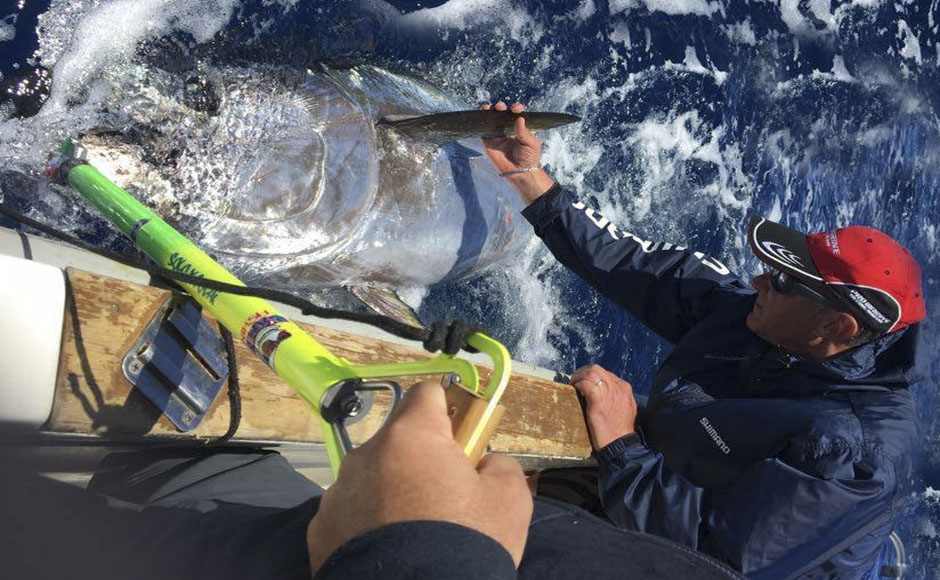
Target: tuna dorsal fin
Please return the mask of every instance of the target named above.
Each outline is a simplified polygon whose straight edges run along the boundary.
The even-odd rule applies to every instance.
[[[391,116],[380,119],[378,123],[402,133],[413,139],[427,141],[440,144],[467,138],[492,138],[508,136],[512,134],[515,121],[519,116],[525,117],[527,127],[534,131],[547,130],[580,121],[579,117],[564,113],[542,112],[526,112],[518,114],[507,111],[498,111],[469,110],[465,111],[447,112],[420,116]]]
[[[425,329],[414,310],[401,299],[394,290],[379,288],[371,286],[346,286],[347,290],[360,301],[373,311],[407,325],[420,329]]]

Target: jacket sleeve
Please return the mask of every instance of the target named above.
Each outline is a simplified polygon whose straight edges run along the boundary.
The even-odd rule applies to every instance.
[[[350,540],[333,553],[315,575],[314,580],[344,580],[354,578],[358,580],[405,578],[415,580],[472,580],[480,578],[507,580],[518,577],[511,555],[496,541],[481,533],[460,525],[439,521],[413,521],[386,525]]]
[[[737,300],[751,291],[720,262],[704,254],[671,244],[644,240],[631,233],[621,231],[608,220],[556,185],[525,208],[523,214],[559,261],[616,303],[636,316],[650,328],[671,342],[675,342],[708,313],[721,309],[724,301]]]
[[[603,507],[609,518],[622,528],[652,534],[665,538],[698,550],[698,531],[702,517],[702,504],[703,490],[671,470],[666,466],[662,455],[647,448],[634,433],[613,441],[597,453],[597,457],[600,468],[599,491]]]

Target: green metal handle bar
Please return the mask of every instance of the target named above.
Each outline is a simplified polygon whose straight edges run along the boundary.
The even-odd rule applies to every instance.
[[[235,336],[239,338],[301,397],[318,417],[334,476],[345,453],[329,422],[322,417],[321,408],[324,396],[337,383],[348,380],[421,375],[456,374],[460,376],[460,385],[495,408],[508,382],[511,370],[509,354],[501,344],[486,335],[476,333],[468,337],[468,344],[490,356],[494,364],[494,371],[485,388],[481,390],[476,367],[467,361],[445,354],[426,360],[373,365],[356,365],[334,355],[264,299],[230,294],[197,285],[180,283],[188,293]],[[90,165],[74,159],[75,145],[66,139],[46,170],[50,177],[64,176],[67,182],[159,265],[177,272],[240,286],[244,284],[157,215]]]

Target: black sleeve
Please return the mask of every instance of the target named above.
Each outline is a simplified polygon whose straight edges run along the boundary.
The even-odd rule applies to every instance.
[[[391,524],[366,533],[346,543],[330,556],[315,576],[315,580],[345,580],[354,578],[358,580],[407,578],[412,579],[459,580],[482,579],[502,580],[516,578],[516,570],[511,556],[499,543],[485,535],[469,528],[452,523],[436,521],[416,521]]]

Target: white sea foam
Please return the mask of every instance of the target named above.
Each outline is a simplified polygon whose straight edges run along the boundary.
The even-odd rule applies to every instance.
[[[698,58],[695,47],[687,46],[685,52],[684,59],[682,63],[665,62],[662,68],[666,70],[675,70],[708,76],[712,77],[719,86],[727,79],[727,72],[711,69],[704,66]]]
[[[571,13],[575,20],[580,21],[585,21],[593,16],[597,10],[594,0],[582,0],[577,8]]]
[[[796,34],[803,31],[806,26],[805,18],[799,10],[799,0],[781,0],[780,5],[780,14],[783,21],[788,27],[792,34]]]
[[[859,133],[856,138],[858,144],[862,146],[873,147],[887,142],[894,137],[894,132],[890,127],[883,125],[873,127],[869,128]]]
[[[818,70],[814,69],[811,76],[815,79],[819,79],[826,80],[852,83],[857,82],[856,78],[850,74],[845,65],[843,57],[839,55],[834,55],[831,71],[827,72],[822,72]]]
[[[921,231],[926,241],[926,247],[931,248],[935,248],[940,247],[938,237],[940,233],[936,224],[930,222],[923,224]],[[937,252],[931,252],[928,258],[928,263],[935,264],[940,261],[940,257]]]
[[[609,5],[611,14],[632,11],[643,6],[650,12],[660,12],[670,15],[682,15],[691,14],[703,16],[710,16],[718,12],[724,13],[724,8],[720,1],[710,2],[706,0],[611,0]]]
[[[18,14],[14,13],[6,16],[0,19],[0,42],[5,42],[14,40],[16,35],[16,30],[15,26]]]
[[[44,113],[65,110],[68,100],[89,85],[94,77],[105,67],[112,63],[127,60],[134,52],[141,41],[161,36],[173,31],[190,33],[197,42],[205,42],[215,35],[229,20],[236,4],[236,0],[207,0],[203,2],[192,0],[116,0],[90,8],[75,29],[67,49],[56,62],[53,74],[53,84],[50,96],[43,109]]]
[[[746,205],[743,194],[749,187],[749,182],[742,169],[740,152],[736,146],[722,149],[721,143],[725,127],[708,128],[700,118],[698,112],[693,110],[679,114],[669,119],[648,119],[637,125],[632,133],[625,141],[623,147],[636,150],[642,158],[642,190],[647,194],[639,197],[650,200],[668,195],[675,188],[688,161],[698,161],[713,164],[719,172],[716,179],[700,188],[698,192],[720,200],[723,207],[743,209]],[[634,208],[634,219],[642,219],[651,207],[649,203]]]
[[[544,35],[544,29],[541,23],[532,18],[526,11],[516,6],[509,0],[451,0],[437,7],[417,10],[400,16],[396,23],[404,28],[415,27],[419,29],[435,28],[439,29],[464,30],[485,26],[497,26],[507,28],[512,39],[525,45],[531,42],[536,42]]]
[[[749,17],[742,22],[730,23],[721,27],[730,41],[733,43],[738,43],[750,46],[755,46],[757,42],[756,36]]]
[[[550,165],[556,177],[579,192],[584,192],[584,178],[596,165],[603,154],[603,145],[584,133],[584,126],[577,125],[561,131],[554,131],[545,135],[544,144],[543,163]],[[548,96],[534,102],[533,106],[546,110],[568,111],[586,117],[591,110],[596,110],[603,98],[599,93],[597,83],[593,78],[588,77],[582,81],[568,80],[557,85],[554,91]]]
[[[549,279],[560,271],[560,266],[548,254],[537,239],[533,238],[527,252],[506,271],[507,277],[500,286],[504,295],[500,297],[503,303],[510,304],[517,310],[513,319],[524,322],[522,334],[513,352],[514,358],[527,363],[553,368],[557,365],[560,355],[556,348],[552,346],[552,337],[559,336],[558,314],[564,311],[561,299]]]
[[[614,43],[619,43],[624,45],[628,50],[632,48],[632,42],[629,27],[627,22],[620,21],[613,24],[612,28],[608,35],[609,40]],[[940,55],[940,50],[938,50],[938,55]]]
[[[592,144],[583,140],[571,139],[569,135],[564,135],[560,132],[553,132],[547,136],[544,142],[545,146],[545,152],[543,156],[543,163],[550,166],[556,177],[571,187],[582,192],[586,192],[584,185],[585,176],[595,167],[603,154],[603,146],[596,143]]]
[[[884,4],[885,0],[853,0],[849,3],[839,9],[854,7],[854,8],[875,9],[879,7]]]
[[[838,20],[836,15],[830,11],[829,0],[810,0],[806,3],[802,0],[780,0],[779,5],[781,18],[792,34],[796,36],[815,37],[833,33],[838,29]],[[809,13],[804,15],[803,9]]]
[[[830,0],[809,0],[807,3],[809,9],[817,19],[825,24],[827,29],[834,30],[838,24],[835,16],[830,9]]]
[[[899,41],[903,43],[900,49],[900,55],[906,59],[912,60],[919,65],[923,65],[923,59],[920,44],[915,34],[911,29],[905,20],[901,19],[897,22],[898,28],[897,37]]]
[[[636,126],[633,132],[624,142],[624,146],[638,149],[645,160],[647,183],[650,187],[656,188],[669,182],[673,177],[678,169],[675,158],[684,159],[694,158],[701,149],[703,144],[693,132],[699,125],[698,112],[688,111],[673,118],[665,120],[647,119]]]
[[[921,522],[918,530],[918,534],[927,538],[931,539],[935,539],[939,536],[935,524],[928,519],[924,518]]]
[[[504,0],[451,0],[439,6],[420,9],[401,16],[401,23],[413,23],[430,24],[435,26],[461,30],[502,19],[505,10],[513,8],[511,2]]]
[[[846,67],[842,56],[836,55],[833,58],[833,64],[832,73],[836,79],[848,82],[855,82],[856,80],[849,72]]]

